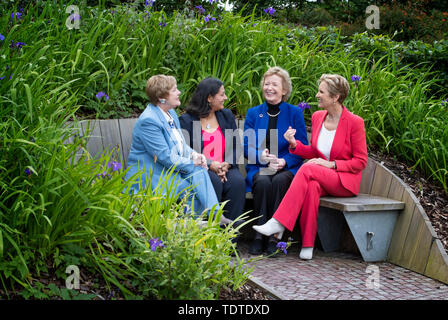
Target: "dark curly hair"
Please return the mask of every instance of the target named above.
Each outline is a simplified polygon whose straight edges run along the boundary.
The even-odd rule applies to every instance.
[[[200,82],[194,92],[190,101],[186,107],[187,112],[200,118],[206,117],[210,114],[211,110],[208,100],[208,96],[215,96],[223,85],[222,81],[216,78],[211,77],[207,77]]]

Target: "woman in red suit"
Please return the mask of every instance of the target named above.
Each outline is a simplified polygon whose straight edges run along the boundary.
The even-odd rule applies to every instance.
[[[302,237],[302,249],[300,253],[300,258],[310,260],[312,256],[317,228],[317,217],[320,197],[327,195],[344,197],[358,195],[362,173],[367,164],[368,157],[363,119],[347,110],[343,103],[349,92],[349,84],[344,77],[337,75],[329,75],[323,74],[319,81],[319,88],[316,96],[319,108],[324,109],[315,112],[312,117],[312,131],[311,142],[309,146],[303,144],[294,138],[295,129],[289,127],[284,136],[289,143],[290,152],[310,160],[303,164],[295,176],[286,194],[272,218],[262,226],[252,226],[258,232],[267,236],[275,234],[281,237],[285,228],[292,231],[300,213],[300,225]]]

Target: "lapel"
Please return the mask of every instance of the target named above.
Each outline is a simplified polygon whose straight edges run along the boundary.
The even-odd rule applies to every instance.
[[[162,113],[163,112],[160,108],[156,106],[152,106],[154,109],[157,116],[163,127],[169,135],[170,139],[171,148],[175,148],[180,156],[180,151],[177,145],[177,141],[174,135],[173,131],[169,125],[165,117]],[[174,111],[173,110],[169,110],[169,112],[172,117],[175,124],[177,128],[180,128],[180,124]],[[181,135],[182,141],[183,139],[183,135]]]
[[[348,130],[348,111],[343,105],[343,110],[337,127],[334,139],[330,153],[330,161],[332,161],[341,153],[345,146],[345,140]]]

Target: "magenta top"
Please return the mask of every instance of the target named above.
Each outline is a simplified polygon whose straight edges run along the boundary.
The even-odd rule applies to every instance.
[[[202,134],[204,146],[203,153],[205,157],[214,161],[223,162],[225,154],[225,138],[222,131],[219,126],[214,132],[210,133],[202,129]]]

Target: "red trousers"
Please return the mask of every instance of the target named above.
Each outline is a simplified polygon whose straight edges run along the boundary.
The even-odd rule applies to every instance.
[[[273,216],[278,221],[289,230],[293,230],[300,212],[300,225],[302,237],[302,247],[314,247],[314,243],[317,230],[317,220],[320,197],[326,195],[339,196],[341,197],[354,196],[352,192],[344,188],[336,171],[316,164],[309,164],[305,163],[300,168],[293,180],[287,192]]]

